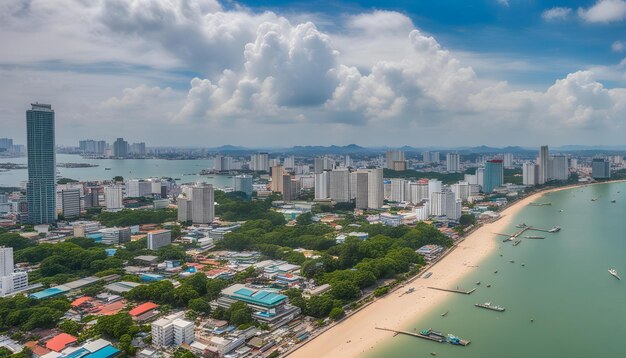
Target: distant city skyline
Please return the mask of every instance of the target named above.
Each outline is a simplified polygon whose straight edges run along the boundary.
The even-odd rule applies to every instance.
[[[0,7],[0,40],[4,50],[0,65],[0,123],[3,135],[25,143],[23,110],[30,102],[52,103],[57,113],[57,144],[75,146],[78,138],[106,139],[109,143],[120,136],[131,142],[143,141],[152,146],[184,145],[213,147],[228,144],[258,147],[357,143],[366,146],[472,146],[486,144],[493,146],[517,145],[622,144],[625,133],[626,101],[626,1],[591,0],[531,2],[508,0],[413,2],[338,1],[326,6],[302,1],[150,1],[97,1],[91,2],[5,0]]]

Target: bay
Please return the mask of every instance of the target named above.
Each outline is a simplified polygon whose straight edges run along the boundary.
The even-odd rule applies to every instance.
[[[527,206],[516,215],[506,233],[516,233],[516,224],[525,223],[535,227],[548,229],[558,224],[563,230],[554,234],[528,231],[522,236],[533,235],[545,236],[544,240],[522,239],[522,243],[517,246],[502,242],[502,237],[493,237],[498,243],[498,248],[471,273],[458,282],[460,288],[478,288],[472,295],[451,295],[423,318],[406,327],[392,327],[412,331],[430,328],[471,340],[468,347],[453,346],[400,335],[385,342],[371,352],[369,357],[427,357],[434,351],[440,357],[486,358],[491,357],[626,357],[626,341],[622,338],[626,330],[626,281],[619,281],[606,271],[611,267],[626,276],[626,182],[581,187],[546,194],[538,201],[553,204],[549,206]],[[491,302],[505,307],[506,311],[501,313],[478,308],[473,304]],[[421,304],[416,296],[415,305]],[[442,318],[441,313],[447,311],[447,315]]]

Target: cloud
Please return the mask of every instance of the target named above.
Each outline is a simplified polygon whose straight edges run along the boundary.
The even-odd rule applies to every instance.
[[[496,0],[498,4],[499,4],[503,6],[509,7],[509,5],[510,5],[508,0]]]
[[[555,7],[545,10],[541,15],[543,20],[548,21],[564,20],[568,18],[572,12],[572,8],[562,7]]]
[[[626,44],[622,41],[618,41],[620,40],[613,42],[611,46],[612,51],[617,52],[623,52],[626,48]]]
[[[626,16],[626,1],[622,0],[598,0],[593,6],[587,9],[581,8],[578,9],[578,15],[585,21],[591,23],[605,23],[623,20]]]

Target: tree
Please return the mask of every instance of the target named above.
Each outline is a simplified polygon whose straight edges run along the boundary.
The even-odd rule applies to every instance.
[[[114,315],[108,316],[103,316],[98,319],[98,321],[94,327],[95,331],[107,336],[117,339],[120,339],[121,337],[129,332],[134,323],[131,316],[127,313],[119,313]]]
[[[174,353],[172,356],[174,358],[196,358],[196,355],[189,351],[182,348],[178,348]]]
[[[339,281],[331,284],[331,288],[330,293],[334,298],[341,300],[351,300],[356,298],[360,295],[360,291],[358,287],[354,282],[346,281]]]
[[[123,182],[124,180],[125,179],[121,176],[114,176],[113,179],[113,181],[118,182]]]
[[[202,298],[197,298],[189,300],[188,304],[188,308],[200,314],[206,315],[210,314],[211,310],[211,307],[207,300]]]
[[[344,310],[340,307],[334,307],[329,314],[329,318],[334,319],[332,320],[336,321],[344,317],[345,313]]]
[[[462,214],[460,218],[459,219],[459,224],[465,226],[467,226],[475,224],[476,220],[476,218],[471,214]]]
[[[296,219],[297,224],[301,226],[305,226],[309,225],[313,223],[312,216],[313,218],[313,214],[309,212],[310,213],[304,213],[299,215]]]
[[[78,336],[83,326],[79,323],[71,320],[65,320],[58,324],[59,329],[64,332],[74,336]]]
[[[246,303],[239,301],[230,305],[228,309],[226,310],[225,315],[230,323],[236,326],[252,323],[253,322],[252,315],[252,310]]]
[[[307,307],[306,314],[318,318],[322,318],[327,317],[334,305],[333,298],[326,294],[322,294],[324,295],[314,296],[309,299],[307,303]]]

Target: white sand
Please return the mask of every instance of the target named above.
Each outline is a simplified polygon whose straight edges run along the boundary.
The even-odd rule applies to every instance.
[[[503,231],[511,222],[511,218],[524,207],[548,192],[567,189],[563,187],[537,193],[523,199],[507,208],[502,212],[499,220],[482,226],[462,241],[454,250],[428,270],[433,275],[427,279],[417,279],[392,293],[372,303],[309,341],[289,356],[296,357],[352,357],[361,355],[393,336],[392,332],[376,330],[375,327],[402,329],[426,314],[447,297],[456,294],[426,288],[429,286],[454,289],[457,282],[477,265],[497,248],[498,240],[494,240],[494,233]],[[399,296],[409,288],[414,288],[415,292]]]

